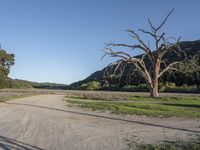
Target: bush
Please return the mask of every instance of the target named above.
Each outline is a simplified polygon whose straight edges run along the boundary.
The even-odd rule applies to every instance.
[[[101,86],[100,82],[94,81],[90,81],[92,82],[85,83],[81,85],[81,89],[84,90],[98,90],[102,87]]]
[[[141,84],[137,86],[135,85],[126,85],[121,88],[122,91],[126,91],[137,92],[145,92],[149,91],[146,85],[147,84]]]
[[[168,89],[172,89],[176,88],[176,84],[175,83],[167,82],[165,84],[161,83],[159,85],[159,90],[160,92],[164,92],[168,90]]]
[[[146,84],[132,85],[124,85],[124,86],[104,84],[105,85],[101,86],[101,83],[96,81],[90,81],[92,82],[85,83],[80,86],[72,88],[70,89],[87,90],[97,90],[114,91],[121,91],[138,92],[149,92],[149,90]],[[200,86],[194,85],[190,85],[190,86],[185,84],[185,85],[180,86],[176,86],[176,84],[174,83],[167,82],[165,83],[160,83],[159,86],[159,92],[169,92],[186,93],[200,93]]]
[[[168,82],[164,84],[160,84],[159,87],[159,91],[162,92],[170,92],[185,93],[200,93],[200,86],[194,85],[190,85],[190,86],[185,84],[181,86],[176,86],[175,83],[170,83]]]

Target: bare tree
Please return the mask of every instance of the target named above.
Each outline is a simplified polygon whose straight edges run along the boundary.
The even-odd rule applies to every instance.
[[[160,33],[161,29],[164,25],[168,19],[171,14],[173,13],[174,9],[172,9],[158,27],[154,26],[149,18],[148,19],[148,23],[150,27],[150,31],[142,30],[144,29],[139,29],[140,32],[151,37],[152,38],[155,45],[150,47],[148,42],[148,44],[146,44],[141,38],[139,34],[132,30],[126,30],[132,38],[138,42],[139,43],[135,45],[125,44],[121,44],[111,43],[107,44],[104,50],[106,55],[119,58],[119,60],[111,65],[115,66],[114,73],[112,74],[115,74],[119,69],[128,64],[129,66],[132,65],[132,70],[137,71],[144,79],[150,91],[150,95],[153,97],[157,97],[159,96],[158,91],[158,87],[159,79],[166,73],[170,70],[177,70],[175,67],[176,64],[180,63],[179,59],[173,61],[167,60],[170,59],[165,56],[169,54],[176,55],[176,57],[179,57],[183,52],[180,47],[178,43],[179,43],[180,37],[178,39],[173,37],[167,37],[165,32]],[[139,49],[143,51],[144,52],[140,57],[132,56],[131,53],[127,53],[126,51],[113,51],[113,47],[117,47],[128,48],[132,50]],[[172,40],[173,38],[173,42],[169,42]]]

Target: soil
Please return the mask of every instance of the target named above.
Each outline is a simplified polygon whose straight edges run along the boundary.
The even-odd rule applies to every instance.
[[[64,95],[49,94],[45,95],[33,96],[14,100],[5,102],[0,104],[0,149],[4,149],[8,150],[12,149],[33,150],[40,150],[44,149],[49,150],[95,150],[119,150],[134,149],[137,145],[146,144],[158,144],[163,142],[188,141],[196,139],[200,134],[200,119],[180,118],[173,117],[169,118],[152,117],[129,115],[117,115],[106,112],[85,110],[80,108],[76,108],[68,107],[67,103],[64,100]]]

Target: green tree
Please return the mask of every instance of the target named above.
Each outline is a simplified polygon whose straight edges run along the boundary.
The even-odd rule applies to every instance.
[[[85,83],[81,85],[81,89],[88,90],[97,90],[101,88],[101,84],[99,82],[95,81],[90,81],[92,82]]]
[[[192,75],[196,75],[197,78],[199,78],[200,72],[199,57],[200,56],[196,55],[194,56],[189,59],[178,65],[179,71],[180,71],[187,76],[192,77]]]
[[[178,64],[178,70],[179,71],[175,72],[176,78],[185,82],[185,84],[189,85],[193,85],[195,84],[199,85],[200,83],[199,84],[200,72],[200,66],[199,61],[200,63],[199,56],[197,55],[193,55],[195,56],[188,57],[190,58],[184,61],[182,62],[184,63]]]
[[[15,58],[14,54],[10,54],[5,51],[6,50],[1,49],[0,52],[0,88],[4,88],[7,87],[7,77],[10,71],[11,66],[13,66],[15,62],[14,56]]]

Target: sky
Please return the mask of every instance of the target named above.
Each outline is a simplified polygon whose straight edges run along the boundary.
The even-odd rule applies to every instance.
[[[170,35],[177,37],[181,36],[183,40],[196,40],[200,39],[200,10],[199,8],[200,4],[199,0],[141,0],[0,0],[0,6],[1,10],[0,17],[0,43],[3,49],[7,50],[7,52],[15,54],[15,64],[11,69],[9,77],[14,78],[40,82],[52,82],[69,84],[76,81],[82,80],[92,73],[105,67],[114,60],[108,57],[101,60],[103,54],[102,49],[104,49],[106,43],[112,42],[125,43],[134,43],[125,31],[127,29],[133,29],[137,31],[138,28],[148,29],[148,25],[147,18],[150,17],[153,23],[157,26],[163,20],[168,12],[173,8],[175,8],[174,12],[170,17],[163,30]],[[145,35],[141,35],[144,40],[149,41]],[[135,55],[139,54],[136,50]]]

